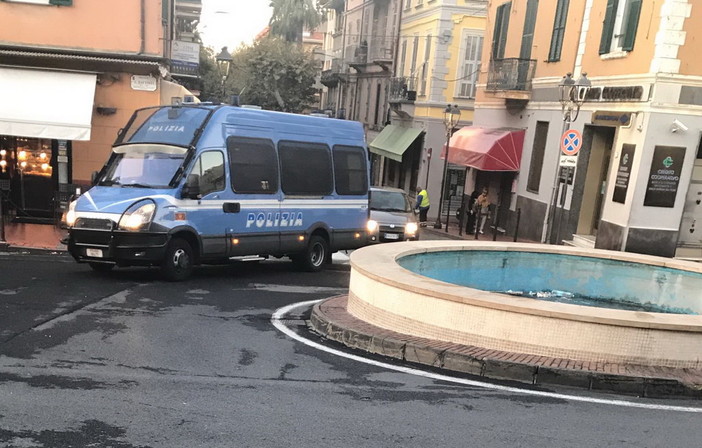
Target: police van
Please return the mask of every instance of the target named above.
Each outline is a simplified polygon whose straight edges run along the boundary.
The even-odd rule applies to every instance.
[[[138,110],[118,135],[109,160],[95,177],[93,187],[70,204],[66,216],[68,250],[74,258],[98,271],[107,271],[116,266],[159,266],[167,280],[178,281],[187,278],[195,265],[223,263],[241,256],[288,256],[304,270],[319,271],[335,251],[359,248],[367,243],[369,179],[368,154],[362,125],[357,122],[228,106],[198,105],[176,105]]]

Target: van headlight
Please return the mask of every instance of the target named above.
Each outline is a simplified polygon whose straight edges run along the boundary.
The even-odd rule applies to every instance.
[[[418,227],[417,223],[413,222],[411,222],[406,224],[405,229],[405,233],[409,235],[414,235],[418,232]]]
[[[118,227],[120,230],[135,231],[143,230],[149,226],[155,214],[156,204],[150,200],[144,200],[136,203],[129,207],[122,215],[119,221]]]
[[[378,229],[378,225],[377,221],[370,219],[367,223],[367,230],[369,233],[373,233]]]
[[[66,226],[70,228],[74,226],[76,221],[76,214],[75,210],[77,202],[77,201],[73,200],[69,205],[69,208],[65,215],[65,222]]]

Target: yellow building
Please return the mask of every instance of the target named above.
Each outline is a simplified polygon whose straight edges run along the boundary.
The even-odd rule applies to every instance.
[[[702,257],[702,231],[696,223],[702,216],[702,174],[700,144],[702,125],[702,62],[695,56],[697,40],[702,39],[702,5],[691,0],[666,0],[655,2],[636,0],[515,0],[511,1],[494,0],[489,3],[487,31],[474,122],[476,126],[522,129],[526,132],[516,185],[499,199],[503,207],[510,210],[505,223],[513,224],[517,209],[521,211],[520,235],[532,239],[610,249],[670,256]],[[592,86],[571,97],[561,98],[563,80],[585,84],[586,77]],[[580,147],[577,158],[562,158],[561,145],[572,151]],[[557,176],[572,163],[571,176]],[[568,106],[572,109],[568,123]]]
[[[467,179],[470,189],[475,180],[465,165],[449,164],[445,173],[441,151],[447,140],[447,130],[444,123],[444,112],[449,104],[458,106],[461,112],[458,128],[472,123],[486,19],[487,7],[485,1],[415,0],[403,0],[396,72],[390,88],[391,125],[385,127],[378,137],[370,142],[371,151],[377,155],[374,159],[374,178],[377,184],[399,187],[412,192],[418,185],[426,188],[431,198],[430,218],[436,219],[440,206],[446,214],[449,198],[452,211],[460,205]],[[444,195],[440,200],[443,179],[447,179]]]

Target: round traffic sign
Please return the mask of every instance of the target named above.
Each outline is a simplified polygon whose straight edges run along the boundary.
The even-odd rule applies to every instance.
[[[571,156],[576,155],[582,146],[582,137],[579,131],[572,129],[565,131],[562,137],[561,142],[561,150],[563,154]]]

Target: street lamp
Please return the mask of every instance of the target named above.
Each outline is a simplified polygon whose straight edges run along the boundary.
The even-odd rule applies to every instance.
[[[444,112],[443,122],[445,126],[447,139],[441,187],[441,192],[439,200],[439,207],[436,221],[434,225],[434,229],[441,229],[442,226],[441,221],[442,208],[448,165],[450,145],[450,139],[454,129],[460,119],[461,112],[457,105],[453,105],[448,104]],[[448,232],[448,227],[450,208],[450,203],[446,214],[445,231]]]
[[[228,51],[226,45],[216,57],[216,61],[218,68],[219,72],[222,76],[222,82],[221,80],[222,90],[222,98],[225,99],[226,97],[225,83],[229,73],[230,65],[233,59]]]
[[[571,123],[577,120],[580,110],[586,99],[591,88],[591,82],[587,77],[587,73],[582,73],[581,77],[576,81],[573,78],[571,73],[567,73],[563,78],[559,84],[559,101],[561,106],[564,123],[561,137],[570,129]],[[550,241],[553,233],[553,219],[555,216],[555,211],[557,199],[557,193],[559,186],[559,178],[561,173],[560,162],[561,150],[557,150],[558,160],[555,172],[551,199],[547,205],[546,215],[545,216],[541,242]],[[570,177],[572,168],[566,168],[565,179],[566,185]]]

